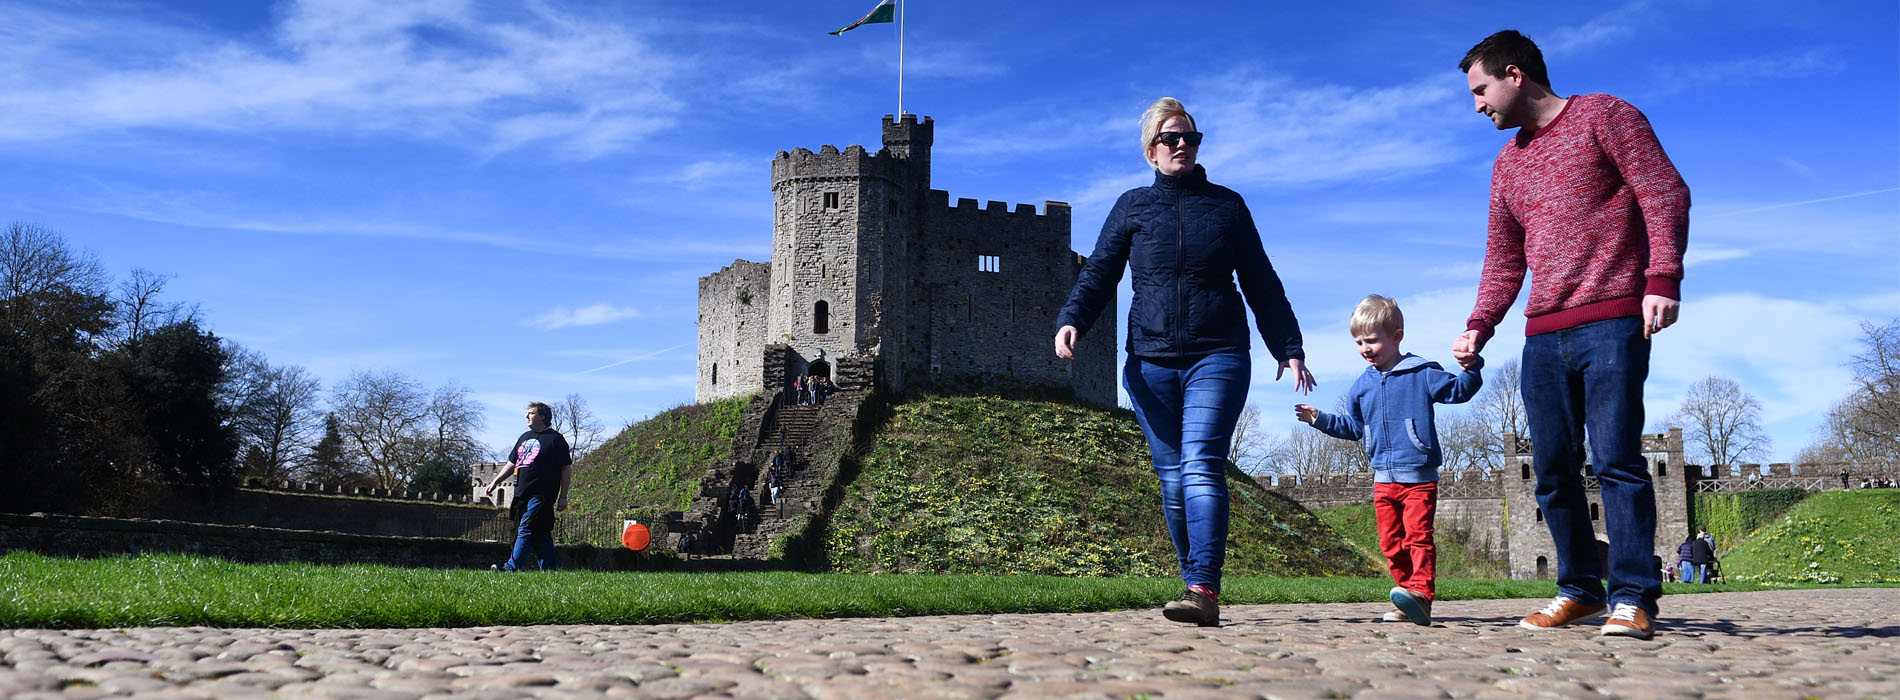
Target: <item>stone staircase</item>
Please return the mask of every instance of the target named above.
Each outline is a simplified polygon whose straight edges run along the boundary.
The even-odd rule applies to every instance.
[[[850,388],[831,394],[822,405],[806,406],[788,402],[789,394],[756,397],[747,408],[733,448],[733,457],[709,469],[690,508],[668,521],[667,528],[670,533],[695,533],[699,558],[760,561],[766,559],[772,540],[789,532],[803,514],[819,510],[830,487],[825,469],[815,467],[809,460],[826,446],[815,443],[821,425],[837,421],[854,422],[867,394],[862,389]],[[773,455],[782,448],[790,455],[786,467],[781,471],[782,485],[779,501],[769,504],[768,474]],[[733,495],[742,487],[751,492],[752,515],[742,527],[733,507]],[[668,544],[678,546],[677,534]]]

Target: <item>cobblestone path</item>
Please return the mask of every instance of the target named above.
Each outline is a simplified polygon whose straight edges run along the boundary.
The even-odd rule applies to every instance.
[[[1594,626],[1539,632],[1516,628],[1517,618],[1543,605],[1541,600],[1443,601],[1434,627],[1370,621],[1388,608],[1377,604],[1317,604],[1229,607],[1221,628],[1198,629],[1165,622],[1155,611],[758,622],[713,625],[555,626],[402,630],[306,630],[159,628],[61,631],[0,629],[0,697],[279,697],[410,698],[453,695],[472,697],[997,698],[1085,697],[1217,698],[1891,698],[1900,695],[1900,589],[1842,589],[1673,596],[1665,599],[1663,626],[1655,640],[1599,639]]]

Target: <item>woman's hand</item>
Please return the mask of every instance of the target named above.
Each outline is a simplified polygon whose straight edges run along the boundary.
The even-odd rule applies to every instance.
[[[1303,394],[1309,393],[1312,388],[1317,385],[1312,374],[1306,368],[1302,359],[1290,359],[1281,362],[1276,373],[1276,381],[1280,380],[1289,369],[1293,371],[1295,383],[1295,390]]]
[[[1055,354],[1060,358],[1066,360],[1073,360],[1075,345],[1079,336],[1079,332],[1073,325],[1065,325],[1058,330],[1054,338],[1054,344]]]

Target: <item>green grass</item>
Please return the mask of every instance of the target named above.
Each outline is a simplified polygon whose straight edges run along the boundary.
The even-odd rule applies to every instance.
[[[722,574],[561,572],[510,575],[484,571],[407,569],[374,566],[248,565],[197,556],[157,554],[78,560],[15,552],[0,557],[0,628],[105,628],[142,626],[292,627],[303,628],[396,628],[540,624],[642,624],[804,618],[1102,611],[1153,607],[1179,593],[1177,578],[1085,578],[1034,576],[809,574],[783,572]],[[1221,595],[1225,604],[1256,604],[1383,601],[1390,583],[1386,579],[1229,577]],[[1459,600],[1550,596],[1550,581],[1441,580],[1440,599]],[[1762,590],[1761,585],[1672,586],[1669,593]]]
[[[1766,583],[1900,583],[1900,490],[1824,491],[1789,507],[1784,514],[1755,533],[1720,560],[1725,577],[1733,580]]]
[[[1387,565],[1379,547],[1374,507],[1370,504],[1324,509],[1315,513],[1343,537],[1376,569],[1385,570]],[[1433,534],[1437,553],[1436,575],[1441,578],[1467,578],[1478,579],[1501,578],[1508,576],[1508,565],[1487,559],[1441,527]]]
[[[1738,546],[1762,527],[1773,522],[1790,508],[1809,497],[1809,493],[1801,488],[1752,490],[1735,493],[1693,493],[1693,527],[1706,528],[1714,539],[1717,552],[1726,552]]]
[[[738,424],[750,397],[741,397],[706,403],[671,408],[628,428],[575,463],[570,496],[571,517],[607,521],[629,518],[656,522],[666,512],[687,510],[709,465],[729,458]],[[617,537],[610,537],[609,545],[617,545]]]
[[[1057,403],[981,397],[931,397],[893,406],[832,519],[822,547],[831,570],[844,572],[1033,574],[1073,576],[1162,576],[1176,573],[1176,558],[1161,521],[1158,486],[1150,465],[1148,449],[1132,413]],[[1230,532],[1226,568],[1228,575],[1371,576],[1377,573],[1319,519],[1282,495],[1266,491],[1236,470],[1230,470]]]

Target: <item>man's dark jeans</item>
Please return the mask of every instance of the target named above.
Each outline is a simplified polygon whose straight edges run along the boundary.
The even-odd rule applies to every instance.
[[[553,519],[553,500],[537,495],[528,497],[519,525],[516,539],[510,559],[502,565],[502,570],[513,571],[526,569],[531,547],[536,556],[538,568],[542,570],[554,570],[556,566],[556,551],[552,536]]]
[[[1649,367],[1650,342],[1641,336],[1641,319],[1631,317],[1600,321],[1527,338],[1523,353],[1522,390],[1530,428],[1537,500],[1554,541],[1560,594],[1587,603],[1632,603],[1656,615],[1662,577],[1653,562],[1656,515],[1654,484],[1641,451],[1641,432],[1644,422],[1642,389]],[[1609,555],[1607,599],[1603,583],[1605,562],[1599,559],[1581,472],[1588,436],[1588,457],[1600,482]]]

